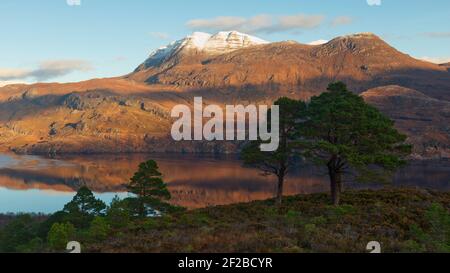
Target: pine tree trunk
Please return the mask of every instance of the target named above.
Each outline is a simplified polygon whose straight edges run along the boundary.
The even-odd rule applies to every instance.
[[[339,194],[343,193],[344,191],[344,187],[342,179],[342,177],[341,173],[337,173],[337,182]]]
[[[337,182],[336,183],[335,177],[332,177],[331,180],[331,191],[332,201],[333,205],[338,206],[340,202],[340,194]]]
[[[333,205],[338,206],[340,202],[340,194],[342,186],[341,179],[341,174],[339,173],[329,164],[328,169],[329,169],[330,185],[332,201]]]
[[[142,202],[140,200],[139,205],[139,216],[142,218],[144,218],[144,206]]]
[[[284,186],[284,174],[281,174],[279,175],[278,176],[277,196],[277,205],[281,205],[282,203],[283,194]]]
[[[139,215],[142,219],[143,218],[146,216],[145,213],[145,204],[143,200],[143,198],[147,195],[145,195],[146,193],[144,188],[142,188],[141,191],[140,196],[138,196],[139,208]]]

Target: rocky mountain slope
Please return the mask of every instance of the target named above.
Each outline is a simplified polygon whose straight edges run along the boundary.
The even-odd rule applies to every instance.
[[[436,98],[450,100],[450,76],[445,67],[415,59],[394,49],[374,34],[364,33],[339,37],[325,44],[317,45],[306,45],[293,42],[285,42],[262,44],[219,54],[200,51],[194,53],[185,51],[172,55],[162,63],[148,61],[142,65],[133,73],[127,76],[127,78],[152,84],[161,84],[198,89],[211,88],[252,88],[260,90],[270,90],[290,92],[299,97],[307,98],[325,90],[329,82],[340,80],[345,81],[351,89],[357,92],[361,92],[374,87],[395,84],[414,89]]]
[[[410,140],[417,145],[417,156],[437,157],[448,156],[449,138],[448,126],[450,119],[448,112],[450,97],[450,76],[446,66],[420,61],[398,51],[373,34],[365,33],[339,37],[321,45],[306,45],[293,42],[270,43],[252,36],[236,32],[221,32],[214,35],[197,33],[155,51],[134,72],[122,77],[63,84],[54,83],[27,85],[12,85],[0,88],[0,150],[10,150],[18,152],[51,154],[70,153],[165,152],[210,152],[225,153],[237,151],[238,143],[173,143],[169,136],[172,121],[169,116],[171,108],[177,104],[193,104],[193,96],[202,96],[205,104],[232,104],[269,103],[281,96],[307,99],[324,91],[329,82],[340,80],[346,82],[351,90],[363,94],[366,99],[397,120],[398,126],[410,136]]]
[[[420,92],[410,89],[398,86],[385,86],[368,90],[362,94],[363,98],[369,103],[375,106],[394,120],[397,128],[409,136],[409,142],[414,144],[414,151],[416,156],[424,156],[428,158],[450,158],[450,102],[429,97]]]

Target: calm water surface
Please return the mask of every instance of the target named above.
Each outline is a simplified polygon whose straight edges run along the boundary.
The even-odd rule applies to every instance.
[[[0,155],[0,213],[13,212],[39,212],[50,213],[61,209],[74,196],[76,189],[85,184],[94,191],[99,198],[108,202],[117,194],[121,197],[127,197],[124,186],[135,171],[140,163],[148,159],[156,159],[172,194],[173,203],[187,207],[194,208],[272,198],[275,191],[275,177],[262,177],[257,170],[242,167],[242,163],[237,158],[220,158],[183,155],[123,155],[71,156],[55,159],[51,159],[34,156]],[[450,190],[450,162],[416,162],[398,172],[394,179],[393,186],[412,186],[446,191]],[[328,191],[327,179],[323,170],[309,166],[303,166],[290,175],[286,183],[286,194],[310,193]],[[351,188],[357,186],[350,184]]]

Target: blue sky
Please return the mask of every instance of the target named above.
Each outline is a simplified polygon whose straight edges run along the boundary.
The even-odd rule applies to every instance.
[[[83,80],[96,77],[106,77],[123,75],[131,71],[144,60],[152,50],[196,31],[237,30],[244,31],[270,41],[293,40],[305,43],[322,39],[328,40],[340,35],[361,32],[373,32],[401,51],[419,58],[427,57],[435,61],[450,61],[450,0],[343,0],[229,0],[225,1],[199,0],[166,0],[162,1],[136,0],[81,0],[80,5],[68,5],[67,0],[1,0],[0,5],[0,85],[11,82],[59,81],[63,82]],[[75,3],[79,0],[68,0]]]

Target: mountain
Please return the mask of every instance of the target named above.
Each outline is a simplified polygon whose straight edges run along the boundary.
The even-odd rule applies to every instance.
[[[196,33],[152,52],[149,57],[130,74],[120,77],[92,80],[68,84],[46,83],[27,85],[11,85],[0,88],[0,150],[11,150],[22,153],[54,154],[59,153],[178,152],[205,152],[226,153],[235,152],[241,143],[218,143],[214,142],[174,143],[169,136],[171,123],[170,109],[179,103],[192,105],[194,96],[202,96],[205,104],[229,104],[270,103],[282,96],[300,99],[307,99],[324,91],[330,82],[340,80],[346,82],[350,88],[396,120],[399,128],[405,132],[417,147],[416,156],[439,158],[448,155],[450,117],[447,111],[450,98],[450,75],[445,65],[437,65],[415,59],[396,50],[374,34],[366,33],[342,36],[320,45],[307,45],[291,41],[270,43],[247,34],[231,31],[214,34]]]
[[[396,127],[405,134],[409,136],[408,141],[414,145],[414,153],[423,157],[432,158],[450,158],[450,102],[429,97],[418,91],[398,86],[384,86],[371,89],[362,93],[362,97],[370,104],[376,107],[395,121]]]
[[[260,43],[256,46],[247,47],[229,52],[225,51],[220,54],[207,54],[201,51],[175,51],[163,62],[148,61],[142,65],[133,73],[126,77],[130,79],[151,84],[161,84],[193,89],[219,88],[223,89],[228,87],[264,90],[282,91],[292,93],[305,99],[320,92],[325,89],[329,82],[340,80],[345,81],[351,89],[358,93],[374,87],[395,84],[414,89],[436,98],[450,100],[450,76],[445,67],[415,59],[394,49],[376,35],[369,33],[360,33],[336,38],[324,44],[318,45],[307,45],[294,42]]]
[[[186,55],[190,55],[203,54],[207,56],[212,56],[230,52],[240,49],[262,44],[267,44],[268,42],[253,36],[234,31],[228,32],[220,32],[213,35],[201,32],[195,32],[191,35],[160,48],[152,52],[147,60],[142,65],[137,68],[135,72],[138,72],[149,68],[158,66],[167,67],[173,60]]]

